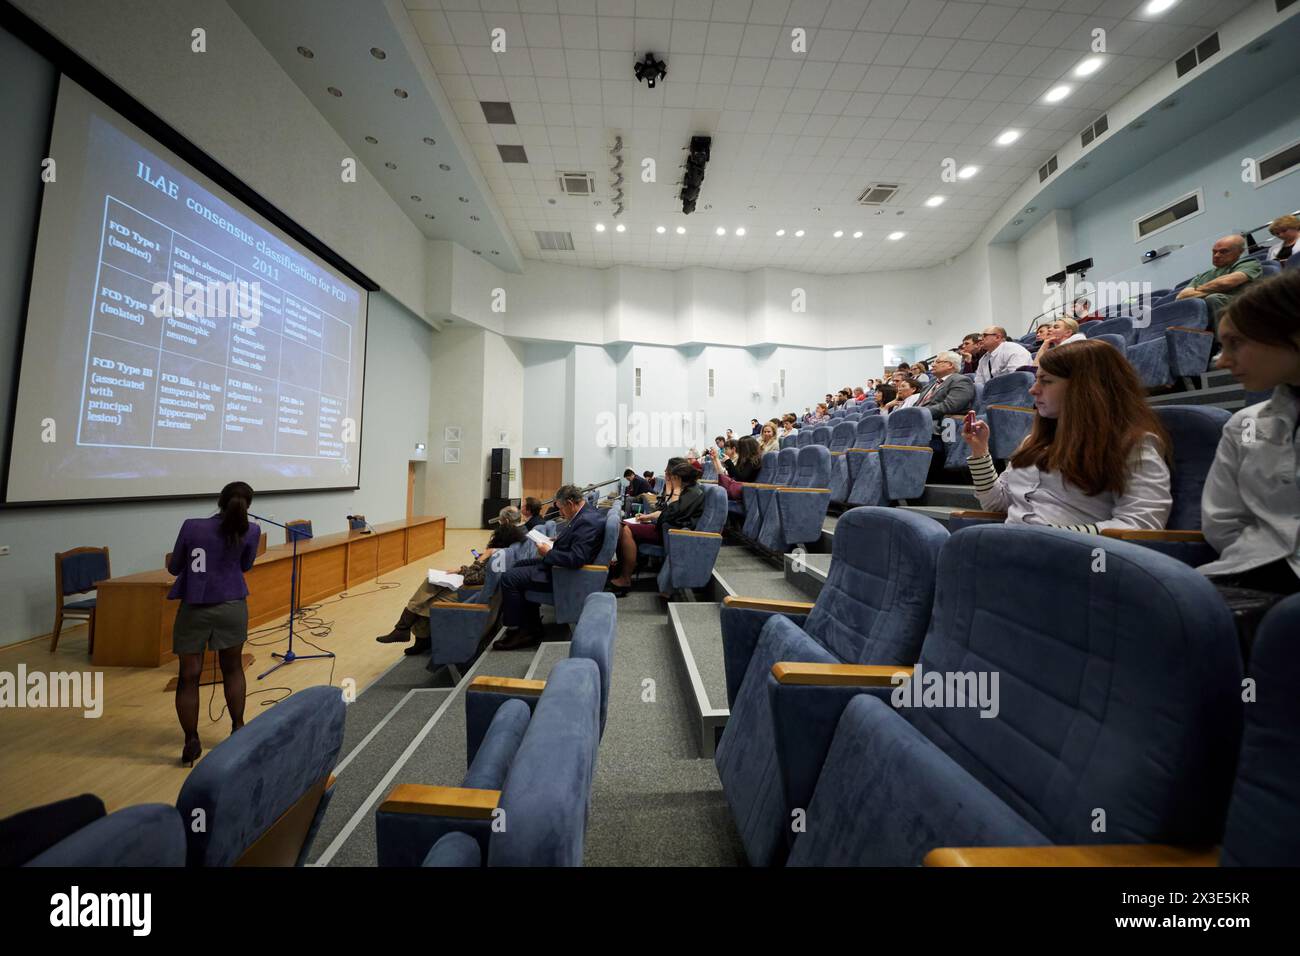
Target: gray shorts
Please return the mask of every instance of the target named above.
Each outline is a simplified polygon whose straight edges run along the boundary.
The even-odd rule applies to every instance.
[[[207,650],[222,650],[239,646],[248,639],[248,614],[246,598],[214,604],[192,605],[182,601],[178,610],[173,630],[173,652],[179,655],[201,653]]]

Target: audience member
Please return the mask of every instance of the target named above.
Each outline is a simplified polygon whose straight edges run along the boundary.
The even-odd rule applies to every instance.
[[[525,533],[543,522],[543,506],[538,498],[530,496],[524,498],[521,508],[521,514],[525,521],[524,525]]]
[[[650,514],[637,516],[634,523],[624,523],[621,528],[618,545],[619,574],[608,582],[618,597],[626,596],[631,585],[631,575],[636,568],[638,545],[644,543],[664,545],[664,536],[672,529],[694,530],[703,512],[705,497],[703,490],[697,486],[698,474],[688,463],[673,466],[666,475],[665,489],[668,493],[663,509]]]
[[[1033,364],[1037,365],[1045,354],[1054,348],[1069,343],[1086,340],[1086,336],[1078,330],[1078,322],[1068,316],[1062,316],[1048,326],[1046,334],[1040,338],[1040,347],[1033,357]]]
[[[1029,352],[1017,342],[1008,340],[1005,329],[998,326],[990,326],[983,331],[981,338],[981,346],[982,354],[975,375],[975,384],[986,384],[992,377],[1032,365],[1032,359]]]
[[[1300,218],[1295,215],[1288,214],[1276,218],[1270,223],[1269,232],[1280,241],[1270,246],[1268,252],[1268,259],[1272,261],[1285,262],[1293,254],[1295,245],[1300,235]]]
[[[624,495],[628,497],[639,498],[644,495],[653,493],[653,486],[651,481],[637,475],[630,467],[622,474],[626,484]]]
[[[896,389],[891,383],[880,383],[875,390],[875,399],[878,407],[884,412],[889,403],[893,402],[896,397]]]
[[[1197,275],[1177,294],[1176,299],[1200,298],[1205,301],[1209,312],[1211,330],[1217,335],[1218,319],[1223,309],[1235,297],[1245,290],[1247,284],[1262,277],[1262,266],[1258,261],[1246,257],[1247,243],[1242,235],[1227,235],[1214,242],[1211,255],[1213,268]]]
[[[913,406],[919,401],[919,385],[914,378],[908,376],[900,379],[896,385],[896,398],[883,408],[885,412]]]
[[[916,404],[929,410],[933,416],[936,434],[940,428],[945,415],[965,413],[973,406],[976,392],[974,384],[969,377],[959,372],[960,356],[953,351],[943,351],[936,356],[933,365],[935,380],[922,391]]]
[[[760,449],[762,453],[779,450],[779,442],[776,428],[770,421],[762,426],[759,439]]]
[[[962,428],[970,450],[969,466],[977,497],[984,509],[1007,514],[1007,523],[1046,525],[1095,534],[1110,528],[1163,530],[1171,508],[1169,438],[1150,405],[1134,369],[1118,351],[1101,341],[1083,341],[1053,349],[1043,359],[1031,390],[1037,412],[1031,431],[1012,456],[1005,471],[999,476],[988,453],[989,425],[978,419]]]
[[[758,436],[761,431],[761,425],[757,419],[751,419],[751,435]]]
[[[734,458],[724,458],[718,471],[718,483],[727,493],[730,500],[740,500],[742,496],[741,490],[743,483],[754,481],[761,468],[762,453],[756,439],[747,436],[737,441]]]
[[[501,582],[504,622],[508,632],[493,645],[499,650],[510,650],[535,646],[544,634],[539,605],[526,598],[526,592],[548,592],[552,590],[552,570],[557,567],[575,569],[593,562],[599,551],[604,537],[605,513],[587,504],[581,489],[568,483],[556,491],[555,501],[565,521],[556,539],[552,542],[537,545],[539,558],[521,561],[503,575]]]
[[[981,333],[972,333],[964,336],[957,350],[962,357],[961,373],[967,375],[974,375],[982,352],[981,341],[982,337]]]
[[[928,368],[926,362],[920,362],[912,365],[912,375],[919,385],[924,386],[930,384],[930,376],[928,372]]]

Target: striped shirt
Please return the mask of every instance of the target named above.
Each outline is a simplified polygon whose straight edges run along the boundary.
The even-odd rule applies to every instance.
[[[1171,509],[1170,472],[1154,435],[1149,434],[1135,448],[1129,459],[1129,475],[1124,492],[1118,496],[1111,492],[1090,495],[1066,481],[1060,473],[1040,470],[1036,465],[1018,469],[1010,466],[1000,475],[996,474],[990,455],[970,459],[968,463],[978,499],[983,509],[1007,514],[1007,523],[1059,527],[1080,532],[1096,534],[1108,529],[1145,530],[1164,530]]]

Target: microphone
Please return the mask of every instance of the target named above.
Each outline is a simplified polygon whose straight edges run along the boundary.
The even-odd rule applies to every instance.
[[[373,529],[364,516],[347,515],[346,518],[349,522],[358,519],[363,523],[363,528],[361,529],[361,533],[369,534],[373,532]]]

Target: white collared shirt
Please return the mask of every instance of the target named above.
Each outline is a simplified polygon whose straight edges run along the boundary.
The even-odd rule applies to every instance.
[[[1107,491],[1093,496],[1070,484],[1059,472],[1043,471],[1036,466],[1017,468],[1010,466],[981,492],[981,477],[992,471],[992,460],[987,456],[969,462],[980,506],[986,510],[1006,513],[1008,524],[1046,525],[1096,533],[1112,528],[1130,530],[1161,530],[1165,528],[1172,505],[1169,468],[1161,454],[1156,437],[1148,433],[1129,457],[1129,477],[1124,493],[1119,495]]]
[[[1226,424],[1202,493],[1202,527],[1206,540],[1221,554],[1218,560],[1197,568],[1207,575],[1237,574],[1285,558],[1293,571],[1300,577],[1300,492],[1295,433],[1300,412],[1300,397],[1295,389],[1284,385],[1276,388],[1269,400],[1238,410]]]
[[[976,384],[984,384],[993,377],[1033,364],[1033,359],[1025,347],[1016,342],[1005,340],[996,349],[984,354],[981,358],[974,377]]]

